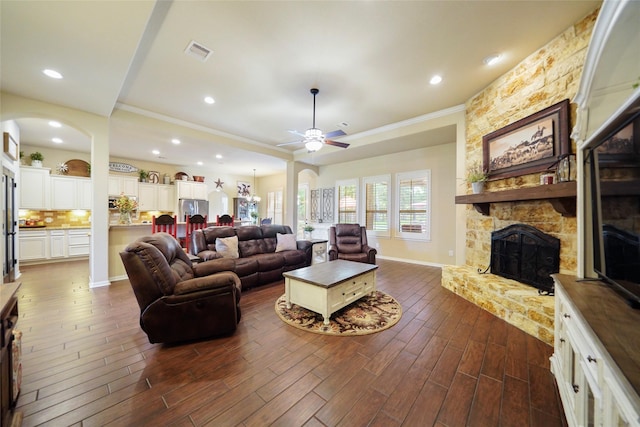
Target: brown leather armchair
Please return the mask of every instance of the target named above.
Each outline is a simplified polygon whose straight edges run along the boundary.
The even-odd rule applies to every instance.
[[[120,255],[141,311],[140,324],[151,343],[172,343],[206,338],[218,335],[228,334],[235,331],[241,315],[239,305],[241,290],[240,280],[235,273],[226,271],[213,274],[204,263],[193,265],[177,240],[168,234],[163,232],[143,237],[128,245]]]
[[[338,259],[367,263],[372,264],[376,264],[375,257],[378,251],[368,245],[366,229],[358,224],[337,224],[329,228],[329,260],[332,261]]]

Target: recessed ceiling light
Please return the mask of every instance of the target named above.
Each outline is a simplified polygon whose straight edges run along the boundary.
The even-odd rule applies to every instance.
[[[60,123],[56,121],[49,121],[49,123],[48,123],[51,127],[60,128],[62,126],[61,123]]]
[[[497,64],[501,59],[501,55],[499,54],[492,54],[494,55],[487,56],[487,57],[483,59],[484,64],[491,66]]]
[[[154,150],[151,152],[155,155],[159,155],[160,153],[160,151],[158,150]]]
[[[435,85],[439,84],[442,80],[442,77],[438,75],[434,75],[430,80],[430,84]]]
[[[178,145],[182,142],[179,139],[175,138],[174,137],[171,141],[173,144]]]
[[[217,159],[222,159],[223,156],[220,154],[218,154],[214,157]]]
[[[203,164],[203,162],[202,161],[198,161],[197,164],[197,165],[202,166]]]
[[[207,96],[204,98],[204,102],[208,104],[214,104],[215,102],[214,98],[211,97],[211,96]]]
[[[58,137],[54,137],[53,139],[52,137],[52,142],[59,144],[63,142],[63,140],[62,139]]]
[[[51,78],[57,79],[61,79],[63,78],[62,74],[57,71],[50,69],[46,69],[42,72],[46,75]]]

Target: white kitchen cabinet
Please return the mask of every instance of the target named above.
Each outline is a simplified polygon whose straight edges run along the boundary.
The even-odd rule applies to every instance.
[[[91,182],[90,178],[59,176],[51,176],[51,209],[58,210],[91,209]]]
[[[67,229],[68,249],[68,257],[84,256],[88,256],[90,253],[90,229]]]
[[[193,199],[208,200],[208,188],[205,183],[198,182],[192,181],[182,181],[178,180],[175,182],[176,186],[176,199]]]
[[[120,175],[115,175],[111,174],[108,178],[108,192],[110,196],[118,196],[122,194],[129,196],[138,196],[138,178]]]
[[[67,251],[66,230],[50,230],[49,233],[49,246],[50,258],[65,258],[67,255]]]
[[[25,166],[20,168],[20,177],[19,181],[20,201],[19,207],[25,209],[41,209],[46,210],[50,208],[50,168],[37,168]]]
[[[49,248],[48,235],[47,230],[19,230],[19,261],[45,260],[49,257],[48,248]]]
[[[169,185],[157,184],[140,183],[138,187],[138,195],[139,211],[174,211],[175,205],[174,186]]]

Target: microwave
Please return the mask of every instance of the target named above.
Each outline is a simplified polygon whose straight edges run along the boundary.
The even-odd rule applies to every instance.
[[[116,201],[121,197],[119,196],[109,196],[108,201],[108,209],[112,210],[116,210],[117,209],[116,205]],[[136,201],[138,199],[137,198],[133,196],[129,196],[128,195],[129,199]]]

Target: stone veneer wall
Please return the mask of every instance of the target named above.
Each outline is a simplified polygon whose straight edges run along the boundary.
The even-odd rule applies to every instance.
[[[443,269],[443,285],[527,332],[549,343],[553,343],[553,306],[550,313],[545,301],[552,298],[530,299],[529,288],[537,295],[537,289],[511,281],[507,285],[502,278],[491,275],[482,276],[475,272],[477,268],[485,269],[490,261],[491,232],[515,223],[525,223],[561,239],[560,273],[573,274],[577,272],[576,217],[563,217],[546,201],[492,203],[489,216],[480,215],[470,204],[467,208],[466,269],[449,266]],[[482,140],[483,136],[568,98],[572,99],[577,91],[590,37],[599,9],[591,13],[520,63],[466,103],[466,167],[483,160],[483,147]],[[539,173],[487,182],[484,191],[495,191],[539,185]],[[521,313],[522,306],[539,304],[537,312],[545,315]],[[575,105],[571,105],[571,127],[575,119]],[[520,287],[518,292],[513,291],[512,286]],[[575,153],[575,142],[571,141],[572,148]]]

